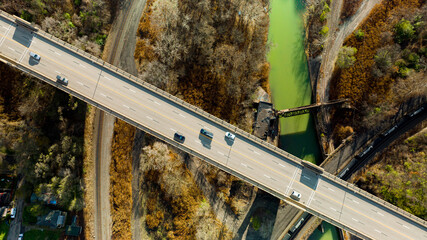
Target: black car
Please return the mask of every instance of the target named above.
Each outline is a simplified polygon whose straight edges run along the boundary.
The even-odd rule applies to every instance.
[[[180,133],[176,132],[174,135],[174,140],[179,141],[177,142],[183,143],[185,140],[185,136],[184,136]]]
[[[212,139],[213,137],[213,133],[202,128],[200,131],[200,135],[201,134],[207,137]]]

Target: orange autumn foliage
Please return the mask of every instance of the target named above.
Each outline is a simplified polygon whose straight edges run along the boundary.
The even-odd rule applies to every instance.
[[[111,148],[112,152],[110,168],[110,190],[111,198],[112,235],[112,239],[118,239],[123,240],[132,239],[131,229],[132,201],[132,190],[131,186],[132,176],[132,156],[131,156],[135,130],[136,128],[120,120],[117,120],[114,127],[113,143]]]

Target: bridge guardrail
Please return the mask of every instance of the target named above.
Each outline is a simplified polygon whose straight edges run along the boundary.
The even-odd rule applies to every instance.
[[[284,157],[301,166],[301,160],[285,151],[270,144],[208,113],[203,110],[184,101],[150,84],[135,76],[126,72],[121,69],[87,53],[41,30],[39,30],[36,34],[40,35],[59,46],[63,47],[70,51],[95,63],[100,67],[103,67],[140,86],[170,101],[204,117],[227,129],[232,130],[247,139],[264,147],[280,156]],[[344,187],[351,188],[354,193],[358,193],[366,198],[386,207],[395,212],[405,216],[417,223],[425,226],[427,222],[405,211],[354,186],[354,185],[344,181],[324,171],[323,175],[333,181],[338,183]],[[289,197],[281,194],[280,193],[261,185],[254,180],[215,161],[203,155],[188,148],[185,149],[200,157],[206,161],[222,169],[227,172],[240,176],[244,180],[252,184],[281,199],[289,199]],[[117,116],[129,123],[129,118],[113,112],[105,107],[94,101],[83,96],[79,96],[85,100],[94,104],[94,105],[103,109]],[[147,130],[166,142],[171,143],[170,139],[156,132],[141,125],[132,120],[130,124],[139,126]],[[15,17],[6,12],[0,10],[0,16],[4,17],[13,22]],[[329,217],[323,216],[322,218],[328,221]],[[24,72],[30,73],[34,70],[29,71],[25,69]],[[306,207],[306,210],[315,211]],[[182,149],[183,145],[178,147]],[[337,223],[331,219],[330,221]],[[24,68],[20,67],[21,71]],[[45,78],[50,79],[42,75]],[[318,213],[315,215],[321,215]]]
[[[323,175],[329,179],[337,183],[346,188],[353,190],[353,192],[358,194],[374,202],[387,208],[392,211],[404,216],[425,227],[427,226],[427,221],[424,220],[415,216],[415,215],[409,213],[396,206],[365,191],[357,187],[353,184],[343,180],[338,177],[327,172],[324,172]]]

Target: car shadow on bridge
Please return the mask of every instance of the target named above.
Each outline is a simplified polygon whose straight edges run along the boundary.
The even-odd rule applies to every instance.
[[[234,142],[235,141],[228,138],[229,137],[224,136],[224,140],[227,144],[228,146],[232,146]]]
[[[203,146],[208,149],[212,149],[211,148],[212,139],[205,136],[201,134],[199,134],[199,139]]]
[[[307,168],[303,167],[302,170],[300,180],[301,183],[314,190],[316,190],[316,189],[318,185],[320,175],[314,172]]]

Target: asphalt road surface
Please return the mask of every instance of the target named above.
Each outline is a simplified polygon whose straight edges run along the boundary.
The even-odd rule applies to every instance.
[[[125,117],[129,120],[142,125],[160,135],[172,139],[175,132],[180,131],[186,138],[184,147],[208,158],[221,167],[252,183],[283,196],[282,198],[292,204],[303,209],[322,214],[325,220],[373,239],[427,239],[427,228],[425,222],[419,223],[368,198],[352,188],[348,188],[324,174],[319,175],[303,167],[299,162],[291,160],[238,133],[234,142],[227,140],[224,135],[228,130],[234,132],[235,128],[229,129],[209,119],[202,114],[191,111],[164,97],[144,88],[109,70],[21,26],[17,26],[13,21],[0,17],[0,55],[18,63],[51,79],[50,83],[61,89],[66,88]],[[57,74],[70,80],[67,87],[55,82]],[[202,127],[214,133],[212,141],[199,133]],[[292,200],[288,197],[294,189],[303,195],[299,201]],[[30,51],[41,55],[40,62],[30,58]]]

